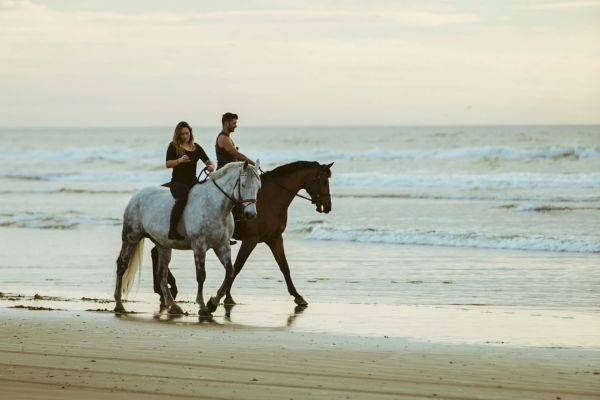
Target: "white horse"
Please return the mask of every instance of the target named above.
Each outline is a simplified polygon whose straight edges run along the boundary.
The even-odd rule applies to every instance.
[[[158,250],[158,276],[166,307],[171,314],[183,314],[182,310],[175,302],[167,283],[168,269],[172,249],[185,250],[193,249],[198,287],[196,300],[200,307],[199,314],[208,317],[217,307],[227,288],[233,280],[233,267],[231,261],[230,239],[234,229],[234,222],[231,212],[235,204],[244,205],[243,217],[251,219],[257,216],[256,200],[261,184],[257,169],[246,162],[235,162],[227,165],[221,169],[210,174],[208,180],[201,184],[194,185],[189,193],[188,200],[178,227],[178,232],[184,232],[185,240],[178,241],[168,239],[170,211],[175,201],[169,190],[162,187],[149,187],[142,189],[133,195],[124,212],[122,236],[122,246],[117,262],[117,276],[114,296],[116,301],[115,312],[125,312],[121,299],[131,288],[136,272],[141,268],[144,237],[150,238],[155,244]],[[225,269],[225,278],[215,297],[210,298],[207,307],[203,298],[203,286],[205,279],[205,258],[207,250],[212,248]]]

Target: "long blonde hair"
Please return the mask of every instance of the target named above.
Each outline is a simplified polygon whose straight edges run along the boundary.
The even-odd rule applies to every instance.
[[[175,127],[173,135],[172,142],[176,150],[177,156],[181,156],[185,154],[185,150],[182,146],[181,137],[181,133],[183,128],[188,128],[190,132],[190,142],[195,150],[195,141],[192,128],[187,122],[181,121]]]

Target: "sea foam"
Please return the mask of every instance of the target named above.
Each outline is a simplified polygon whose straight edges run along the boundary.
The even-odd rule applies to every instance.
[[[343,241],[415,245],[460,247],[523,250],[549,251],[554,252],[571,252],[594,253],[600,252],[600,243],[591,239],[579,238],[556,238],[539,235],[526,236],[518,235],[496,235],[477,233],[458,233],[435,231],[427,231],[392,229],[356,229],[323,225],[316,225],[307,236],[308,239],[319,240]]]

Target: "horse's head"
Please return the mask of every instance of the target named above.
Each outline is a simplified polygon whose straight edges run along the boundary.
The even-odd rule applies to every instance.
[[[316,205],[316,211],[320,212],[329,213],[332,207],[329,184],[329,179],[331,176],[331,167],[334,163],[333,162],[327,165],[319,165],[314,178],[308,180],[303,188],[309,193],[313,203]]]
[[[256,201],[261,184],[261,180],[256,167],[252,166],[246,161],[242,166],[239,177],[238,194],[239,198],[237,200],[243,205],[243,217],[246,219],[251,219],[255,218],[257,214]]]

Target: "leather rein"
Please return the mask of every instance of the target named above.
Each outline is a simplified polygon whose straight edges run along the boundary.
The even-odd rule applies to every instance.
[[[230,200],[236,205],[240,205],[244,207],[248,206],[250,204],[254,204],[257,202],[256,198],[250,199],[243,199],[241,192],[241,176],[246,176],[249,174],[240,173],[236,182],[234,186],[234,193],[237,186],[238,192],[238,197],[242,200],[238,200],[233,197],[233,195],[230,195],[223,190],[214,179],[210,179],[217,188]],[[207,172],[205,167],[201,172],[198,177],[198,182],[201,184],[205,182],[210,178]],[[202,173],[206,173],[206,176],[201,182],[199,178]],[[252,171],[253,174],[260,178],[256,173],[257,172]]]
[[[315,194],[316,200],[311,197],[307,197],[302,195],[287,188],[278,182],[274,180],[273,181],[277,186],[292,194],[297,197],[307,200],[316,205],[320,203],[322,204],[322,198],[331,197],[330,193],[321,194],[321,171],[318,171],[316,177],[306,186],[309,187],[317,181],[317,193]],[[261,175],[265,173],[260,167],[259,169]]]

